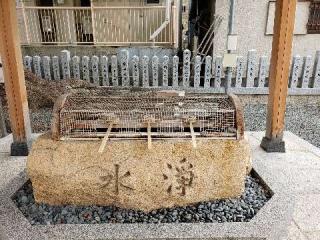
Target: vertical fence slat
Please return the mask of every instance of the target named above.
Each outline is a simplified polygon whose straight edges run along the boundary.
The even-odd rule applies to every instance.
[[[52,80],[51,73],[51,58],[48,56],[44,56],[42,60],[43,64],[44,79],[48,80]]]
[[[135,55],[134,57],[133,55],[132,62],[132,68],[133,82],[133,86],[138,87],[140,84],[140,74],[139,61],[139,57]]]
[[[96,44],[118,45],[122,43],[139,43],[145,45],[150,43],[150,36],[165,19],[167,11],[163,8],[151,7],[135,9],[130,6],[115,9],[107,7],[105,8],[99,8],[99,3],[96,8],[92,3],[91,9],[51,9],[53,8],[42,9],[40,13],[37,9],[24,9],[23,13],[26,19],[24,29],[27,36],[24,40],[32,44],[41,42],[43,40],[48,40],[53,43],[87,43],[92,42]],[[172,21],[154,40],[162,45],[169,43],[173,45],[176,37],[176,32],[173,25],[175,25]],[[55,34],[49,33],[45,31],[40,31],[38,19],[44,14],[54,19],[56,23],[52,26]],[[82,29],[75,28],[74,20],[86,20],[82,24]],[[176,13],[172,12],[170,19],[177,20]],[[145,0],[139,0],[139,7],[143,7]],[[90,0],[103,3],[108,2],[105,0]],[[55,0],[54,2],[72,2],[68,1]],[[126,27],[130,21],[130,28]],[[92,19],[86,19],[89,15]],[[87,35],[91,33],[91,38]],[[107,5],[100,4],[102,7]],[[120,2],[114,0],[111,2]],[[110,25],[119,27],[110,27]],[[127,18],[122,17],[127,15]],[[44,37],[47,39],[42,39]]]
[[[303,72],[302,75],[302,88],[307,88],[309,87],[309,83],[312,71],[312,56],[309,55],[304,58]]]
[[[158,87],[159,85],[159,58],[157,56],[153,56],[152,59],[152,86],[154,87]]]
[[[117,56],[113,55],[111,58],[111,68],[112,82],[112,86],[116,86],[120,85],[118,83],[118,63]]]
[[[267,65],[268,65],[267,61],[267,57],[265,56],[261,56],[259,66],[258,84],[258,87],[263,88],[265,86],[265,82],[267,75]]]
[[[204,88],[206,89],[210,88],[210,84],[212,76],[212,58],[211,56],[207,56],[205,59],[205,73],[204,84]]]
[[[238,56],[237,59],[236,68],[236,72],[235,87],[237,88],[241,88],[242,86],[243,77],[244,67],[244,58],[242,56]]]
[[[297,56],[294,56],[293,61],[291,72],[291,76],[290,87],[292,88],[296,88],[298,86],[299,76],[301,68],[301,64],[302,60],[300,56],[299,55],[295,55]]]
[[[256,76],[257,64],[257,51],[255,50],[249,50],[248,53],[248,59],[247,70],[246,83],[246,87],[254,87],[254,81]]]
[[[129,54],[128,50],[122,50],[120,53],[120,60],[121,72],[122,82],[122,86],[128,86],[130,85],[129,64]]]
[[[163,58],[162,69],[162,86],[168,87],[166,86],[168,86],[169,76],[169,58],[168,56],[164,56]]]
[[[214,88],[220,88],[221,86],[222,73],[223,69],[222,63],[223,59],[222,56],[217,56],[215,59],[215,75],[214,84]]]
[[[99,57],[97,56],[92,56],[91,61],[92,78],[92,82],[96,85],[100,85],[99,70]]]
[[[33,63],[34,73],[37,77],[42,78],[41,63],[41,57],[39,56],[34,56],[33,59]]]
[[[183,56],[183,70],[182,85],[183,87],[187,87],[190,86],[190,69],[191,55],[191,51],[187,49],[187,50],[184,51]]]
[[[142,86],[145,87],[149,86],[149,57],[147,56],[143,56],[142,61]]]
[[[102,78],[102,86],[109,86],[109,74],[108,61],[108,57],[106,56],[101,56],[100,61],[101,72]]]
[[[178,88],[179,82],[179,58],[178,56],[174,56],[173,59],[172,76],[172,87],[176,88],[177,86]]]
[[[311,87],[316,88],[320,88],[320,51],[317,51],[316,56],[315,62],[314,75],[313,86]]]
[[[77,79],[81,78],[86,81],[92,81],[96,84],[119,86],[141,86],[145,87],[154,86],[172,86],[176,88],[180,85],[184,87],[190,87],[191,69],[191,53],[188,49],[183,52],[182,76],[179,76],[179,57],[175,56],[171,58],[165,56],[161,59],[157,56],[153,56],[151,60],[147,55],[141,59],[141,66],[139,57],[135,56],[130,60],[128,51],[124,50],[119,53],[120,61],[118,66],[118,56],[112,56],[111,61],[111,74],[109,78],[109,60],[107,56],[93,56],[91,59],[87,56],[80,57],[76,56],[70,58],[70,51],[63,50],[60,57],[56,56],[52,57],[46,56],[42,57],[38,56],[24,56],[23,61],[25,69],[33,72],[36,76],[50,80],[69,79],[71,76]],[[259,88],[264,88],[268,74],[268,57],[262,56],[258,60],[256,50],[250,50],[248,53],[247,68],[245,73],[245,63],[244,58],[240,56],[237,58],[236,73],[234,87],[238,89],[242,87],[243,78],[246,78],[246,87],[250,88],[256,86]],[[290,88],[296,88],[301,85],[302,88],[320,88],[320,51],[318,51],[314,62],[314,68],[312,56],[309,55],[303,58],[298,55],[294,56],[291,71]],[[201,75],[202,61],[201,56],[195,56],[192,72],[194,75],[193,86],[196,88],[202,86],[202,76],[205,89],[210,88],[212,79],[214,77],[214,88],[220,88],[223,76],[222,56],[218,56],[214,58],[210,56],[206,56],[203,76]],[[120,71],[118,70],[121,66],[121,78],[119,78]],[[132,79],[129,77],[132,71]],[[169,74],[172,81],[169,80]]]
[[[32,57],[30,56],[25,56],[24,59],[23,63],[24,61],[24,68],[29,71],[32,72]]]
[[[80,57],[78,56],[73,56],[72,59],[72,66],[73,78],[76,79],[81,79],[80,70]]]
[[[83,56],[82,59],[82,72],[83,80],[85,81],[90,82],[90,73],[89,64],[90,58],[87,56]]]
[[[59,60],[58,56],[53,56],[52,59],[52,65],[53,77],[55,81],[57,81],[61,79],[60,73],[60,69]]]
[[[70,67],[70,59],[71,61],[70,55],[70,51],[66,50],[62,50],[61,53],[61,59],[62,75],[63,79],[69,79],[71,78]]]
[[[200,79],[201,75],[200,77],[201,71],[201,56],[197,56],[195,57],[194,68],[194,86],[195,88],[199,88],[200,84]]]

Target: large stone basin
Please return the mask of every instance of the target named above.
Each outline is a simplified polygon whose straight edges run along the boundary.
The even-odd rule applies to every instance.
[[[145,211],[176,206],[182,206],[203,201],[240,196],[244,190],[244,183],[245,177],[251,168],[250,148],[248,143],[245,139],[237,140],[231,140],[197,139],[197,148],[193,148],[191,140],[156,140],[152,142],[152,149],[148,149],[146,140],[113,140],[109,141],[103,153],[98,152],[101,141],[82,141],[78,140],[62,141],[52,140],[50,134],[44,134],[35,141],[27,162],[27,170],[32,182],[36,202],[54,205],[70,204],[79,205],[113,205],[124,208],[137,209]]]

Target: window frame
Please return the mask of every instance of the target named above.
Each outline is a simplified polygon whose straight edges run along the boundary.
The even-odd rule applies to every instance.
[[[160,5],[161,4],[161,0],[145,0],[146,5]],[[150,1],[159,1],[157,2],[148,2]]]
[[[313,0],[310,2],[309,13],[309,14],[307,26],[307,33],[310,34],[320,34],[320,1],[317,1]]]

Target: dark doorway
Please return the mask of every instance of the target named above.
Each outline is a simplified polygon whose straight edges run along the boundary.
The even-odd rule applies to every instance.
[[[39,9],[38,12],[40,27],[42,42],[46,43],[48,42],[49,43],[56,42],[56,31],[55,14],[53,9]],[[37,0],[37,6],[44,7],[52,7],[53,5],[53,0]]]
[[[190,12],[189,17],[189,45],[193,45],[192,44],[194,37],[198,37],[198,43],[201,43],[205,36],[211,25],[214,14],[214,12],[215,0],[191,0]],[[192,46],[188,46],[192,49],[194,47]]]
[[[82,42],[86,44],[92,44],[93,40],[92,20],[91,9],[84,9],[80,11],[74,13],[77,32],[77,40],[78,42]],[[91,6],[91,1],[89,0],[81,0],[80,2],[80,6],[82,7],[86,7],[86,8]]]
[[[80,2],[81,6],[86,7],[90,7],[91,5],[91,1],[89,0],[81,0],[81,4]]]
[[[37,0],[37,6],[53,6],[53,0]]]

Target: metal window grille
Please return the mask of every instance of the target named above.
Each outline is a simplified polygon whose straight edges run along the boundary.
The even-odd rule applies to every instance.
[[[310,7],[309,18],[307,26],[307,32],[310,34],[320,34],[320,2],[318,1],[316,2],[314,1],[310,3]]]

